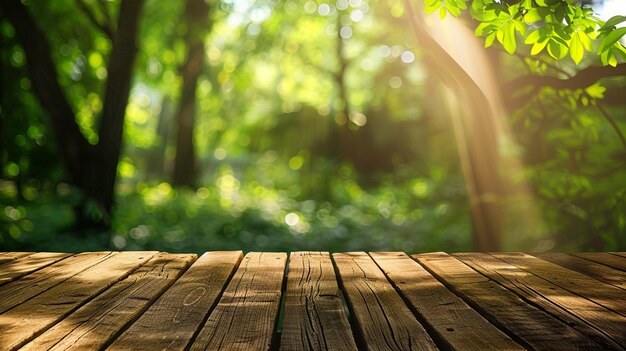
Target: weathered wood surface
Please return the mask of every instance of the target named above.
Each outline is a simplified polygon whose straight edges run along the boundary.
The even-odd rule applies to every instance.
[[[153,258],[126,278],[83,306],[71,315],[71,318],[66,318],[26,345],[22,350],[67,350],[71,349],[90,350],[97,350],[113,341],[122,328],[131,323],[142,314],[149,305],[181,275],[195,259],[195,255],[186,254],[180,255],[161,253]]]
[[[239,251],[205,253],[198,260],[196,255],[149,252],[105,252],[76,254],[0,252],[0,350],[334,350],[407,350],[428,349],[459,350],[626,350],[625,285],[626,254],[622,252],[573,254],[471,253],[457,254],[435,253],[408,255],[400,252],[362,253],[294,252],[288,258],[286,253],[250,253],[245,256]]]
[[[620,270],[578,257],[561,253],[544,253],[540,254],[533,254],[540,258],[581,273],[604,282],[611,284],[626,290],[626,272]]]
[[[329,252],[295,252],[290,254],[287,288],[285,294],[284,321],[280,346],[281,350],[318,350],[322,349],[343,351],[356,350],[357,348],[343,304]]]
[[[122,252],[96,265],[91,267],[44,292],[0,315],[0,323],[2,330],[0,334],[0,345],[9,349],[14,349],[23,345],[39,333],[50,327],[93,297],[119,280],[125,277],[155,254],[154,252]]]
[[[35,254],[35,252],[0,252],[0,265],[4,264],[4,263],[12,261],[16,259],[29,256],[33,254]]]
[[[577,253],[573,255],[592,261],[597,262],[616,269],[626,272],[626,261],[622,258],[624,258],[624,253],[605,253],[587,252],[585,253]]]
[[[241,260],[242,252],[209,252],[200,257],[170,289],[145,312],[139,320],[135,323],[111,345],[109,349],[116,350],[130,349],[135,350],[159,350],[163,349],[184,350],[220,296],[224,287]]]
[[[369,350],[432,350],[436,349],[434,342],[406,305],[374,261],[366,253],[359,252],[355,253],[332,254],[347,298],[348,304],[352,311],[365,346]]]
[[[583,297],[579,296],[529,272],[487,254],[475,253],[471,254],[455,254],[455,256],[479,272],[504,286],[523,298],[556,317],[600,344],[603,349],[615,349],[622,345],[626,345],[626,336],[623,332],[626,320],[620,315]]]
[[[434,332],[436,339],[444,343],[450,348],[456,350],[525,350],[518,344],[465,303],[462,299],[450,291],[421,266],[403,253],[388,252],[386,253],[371,253],[372,257],[385,273],[395,287]]]
[[[417,260],[438,277],[446,282],[448,287],[457,293],[475,308],[483,311],[483,315],[494,324],[500,326],[520,339],[520,341],[534,349],[567,350],[597,350],[599,345],[566,324],[527,302],[510,290],[476,271],[455,258],[444,253],[428,253],[414,256]],[[555,335],[562,336],[555,339]]]
[[[70,254],[58,253],[49,253],[41,252],[43,253],[38,253],[23,255],[17,253],[11,256],[12,260],[5,261],[5,264],[0,267],[0,285],[10,282],[41,268],[49,265],[70,256]]]
[[[283,253],[248,253],[244,258],[215,309],[212,313],[193,344],[190,350],[266,350],[270,348],[278,314],[287,255]]]
[[[622,315],[626,317],[626,291],[609,284],[604,283],[580,273],[572,271],[554,264],[523,253],[502,253],[500,254],[494,254],[495,257],[532,273],[574,294],[581,296]]]

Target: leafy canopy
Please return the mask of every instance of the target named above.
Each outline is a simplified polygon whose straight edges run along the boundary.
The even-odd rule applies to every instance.
[[[469,9],[471,16],[479,22],[474,34],[485,38],[485,47],[490,47],[496,39],[509,54],[515,54],[518,45],[516,31],[524,38],[524,44],[531,46],[530,55],[537,55],[546,50],[551,57],[558,60],[563,59],[568,54],[577,65],[581,62],[586,52],[596,52],[604,65],[616,66],[619,58],[626,61],[626,49],[619,41],[626,33],[626,27],[616,27],[621,23],[626,21],[626,16],[618,15],[604,21],[594,15],[593,9],[575,4],[574,0],[528,0],[514,1],[486,0],[424,0],[426,13],[438,12],[442,19],[449,13],[454,16],[458,16],[469,7],[467,2],[471,2]],[[593,42],[599,42],[595,50]]]

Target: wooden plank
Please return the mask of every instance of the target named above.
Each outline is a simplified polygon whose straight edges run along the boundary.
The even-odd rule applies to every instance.
[[[354,253],[337,253],[332,255],[338,270],[342,287],[364,345],[366,350],[436,350],[435,344],[423,327],[417,320],[409,308],[388,281],[383,273],[376,264],[367,254],[360,252]]]
[[[610,252],[611,254],[620,256],[626,258],[626,252]]]
[[[90,267],[110,258],[115,254],[111,252],[97,252],[95,253],[83,253],[72,256],[61,261],[34,272],[20,279],[0,287],[0,314],[57,285]]]
[[[160,253],[135,271],[125,279],[117,283],[20,349],[21,351],[56,350],[99,350],[111,343],[120,331],[139,317],[189,266],[196,258],[196,254],[184,254],[178,255],[166,253]]]
[[[626,272],[626,257],[622,257],[621,255],[613,255],[608,253],[594,252],[585,252],[583,253],[577,253],[573,254],[573,255],[605,265],[622,271]]]
[[[1,252],[0,255],[0,265],[20,258],[29,256],[33,254],[35,254],[35,252]]]
[[[371,256],[387,276],[394,286],[433,331],[436,335],[435,340],[445,345],[448,350],[526,350],[510,338],[469,306],[460,298],[450,291],[420,265],[402,252],[386,252],[384,253],[370,253]]]
[[[328,252],[291,252],[289,259],[288,279],[285,298],[283,330],[282,330],[280,350],[357,350],[350,325],[344,309],[333,266]]]
[[[506,287],[520,296],[536,305],[602,345],[602,349],[623,349],[618,345],[626,345],[626,318],[591,301],[568,291],[516,266],[498,259],[488,254],[474,253],[470,254],[453,254],[458,258],[479,272]]]
[[[35,253],[22,258],[16,259],[6,263],[0,268],[0,285],[6,284],[41,268],[61,260],[70,256],[70,254],[62,253],[52,253],[43,252],[39,253]]]
[[[536,275],[541,277],[566,290],[584,297],[620,314],[626,317],[626,291],[602,282],[579,273],[529,255],[521,253],[498,253],[492,255],[504,261],[531,272]]]
[[[537,350],[597,350],[600,346],[579,332],[534,306],[527,303],[514,293],[479,273],[455,258],[444,253],[430,253],[426,254],[411,255],[455,293],[460,296],[492,323],[507,331],[508,336],[515,335],[515,340],[524,343],[521,345]]]
[[[232,275],[243,256],[241,251],[229,252],[208,252],[202,255],[160,298],[107,349],[112,350],[181,350],[185,349],[218,299],[224,287]]]
[[[621,288],[626,290],[626,272],[621,271],[610,267],[574,256],[561,253],[542,253],[533,255],[547,261],[557,264],[561,266],[578,272],[604,282]]]
[[[68,279],[60,284],[0,315],[0,323],[2,330],[0,334],[0,345],[7,350],[13,350],[25,344],[88,301],[93,297],[120,280],[126,277],[134,270],[151,258],[156,252],[122,252]]]
[[[251,252],[246,255],[215,309],[212,313],[193,344],[190,350],[269,350],[277,317],[281,298],[281,290],[286,262],[286,253],[257,253]]]

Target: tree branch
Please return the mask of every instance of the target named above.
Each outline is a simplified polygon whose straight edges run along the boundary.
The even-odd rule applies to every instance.
[[[109,39],[113,40],[114,35],[113,30],[110,25],[110,23],[100,23],[95,16],[91,9],[81,0],[75,0],[75,2],[81,10],[87,17],[94,26],[102,31]]]
[[[510,90],[515,90],[529,85],[537,87],[542,87],[546,86],[558,89],[574,89],[585,88],[593,84],[603,78],[622,76],[626,76],[626,63],[621,63],[617,67],[607,66],[591,66],[580,71],[574,76],[568,79],[562,79],[551,76],[541,76],[529,75],[518,78],[508,83],[507,86]]]

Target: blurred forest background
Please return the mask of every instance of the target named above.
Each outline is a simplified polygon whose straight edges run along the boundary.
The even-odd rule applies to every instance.
[[[556,39],[539,56],[522,44],[525,32],[497,38],[500,44],[481,50],[483,59],[461,52],[464,61],[490,71],[504,110],[483,112],[479,90],[460,82],[461,90],[450,89],[447,79],[463,79],[428,47],[428,38],[411,20],[412,8],[421,14],[424,1],[310,0],[187,0],[183,1],[135,0],[2,0],[0,7],[1,90],[0,127],[0,250],[75,251],[113,249],[155,249],[178,252],[201,252],[207,250],[346,250],[461,251],[474,250],[626,250],[626,65],[622,55],[601,57]],[[603,8],[624,9],[624,1],[586,1],[600,17]],[[463,13],[459,18],[472,33],[478,22]],[[448,37],[461,48],[465,39],[452,32]],[[445,26],[454,19],[449,15],[437,25]],[[557,52],[567,44],[572,55]],[[593,45],[580,39],[580,48]]]

